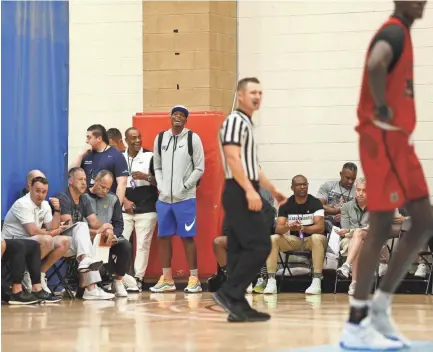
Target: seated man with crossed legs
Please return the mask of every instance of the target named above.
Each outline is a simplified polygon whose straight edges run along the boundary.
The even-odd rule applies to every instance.
[[[102,261],[97,261],[92,258],[94,251],[90,235],[89,224],[91,228],[98,228],[97,234],[113,228],[111,224],[102,224],[98,219],[89,201],[84,195],[86,191],[87,185],[86,175],[83,169],[79,168],[72,168],[69,172],[68,189],[60,194],[59,198],[61,206],[61,219],[65,222],[72,222],[75,226],[65,233],[71,237],[71,245],[69,255],[76,255],[78,266],[78,270],[81,276],[82,286],[86,287],[84,292],[83,299],[88,300],[104,300],[114,298],[114,294],[108,293],[95,284],[101,281],[99,270],[103,263]]]
[[[314,269],[312,283],[304,293],[315,295],[321,294],[321,283],[323,266],[327,239],[325,235],[324,210],[321,201],[308,193],[308,182],[305,176],[297,175],[292,180],[292,184],[291,188],[294,193],[279,209],[276,230],[276,234],[271,236],[272,247],[271,252],[267,260],[268,278],[268,282],[263,294],[273,294],[277,293],[277,289],[275,275],[277,267],[279,251],[285,251],[312,250],[312,260]]]

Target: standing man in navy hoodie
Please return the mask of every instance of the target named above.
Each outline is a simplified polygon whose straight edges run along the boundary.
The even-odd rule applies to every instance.
[[[197,253],[194,238],[196,234],[196,196],[197,184],[204,171],[204,151],[200,137],[185,127],[189,113],[185,106],[174,106],[171,112],[171,121],[172,127],[168,130],[160,133],[156,138],[154,144],[154,165],[155,175],[159,192],[159,199],[156,206],[158,221],[158,234],[160,254],[163,268],[163,274],[157,284],[149,289],[153,292],[168,292],[176,290],[171,271],[172,244],[171,239],[173,235],[181,236],[190,270],[189,284],[184,291],[190,293],[202,292],[197,270]]]

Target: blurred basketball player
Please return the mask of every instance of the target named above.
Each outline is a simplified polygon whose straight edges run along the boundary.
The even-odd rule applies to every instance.
[[[367,54],[358,109],[360,158],[367,181],[367,191],[369,195],[370,229],[359,256],[360,265],[355,293],[350,306],[350,318],[344,329],[340,343],[342,348],[353,350],[396,351],[409,346],[410,342],[396,331],[390,313],[392,296],[420,249],[433,234],[433,218],[429,200],[429,194],[422,168],[412,145],[411,136],[416,124],[416,116],[413,89],[413,51],[410,30],[414,21],[422,17],[426,1],[395,1],[395,13],[380,28],[373,38]],[[401,240],[398,251],[392,256],[387,274],[383,278],[372,302],[368,301],[374,278],[374,272],[379,260],[381,249],[391,231],[394,209],[401,207],[405,203],[412,219],[412,228]]]

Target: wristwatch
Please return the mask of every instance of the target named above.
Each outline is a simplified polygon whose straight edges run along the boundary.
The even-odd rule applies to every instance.
[[[132,210],[134,214],[136,210],[136,206],[134,205],[133,204],[132,209]]]
[[[147,178],[147,181],[150,182],[152,181],[153,177],[153,176],[149,174]]]
[[[56,210],[58,209],[54,209],[53,208],[54,212],[59,212],[60,214],[61,210],[61,209]]]

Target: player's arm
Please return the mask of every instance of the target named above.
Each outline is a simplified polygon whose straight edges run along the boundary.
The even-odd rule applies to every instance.
[[[370,89],[376,108],[387,107],[386,94],[387,76],[399,59],[403,50],[405,32],[399,25],[395,25],[390,25],[382,29],[373,40],[367,63],[367,69]]]

